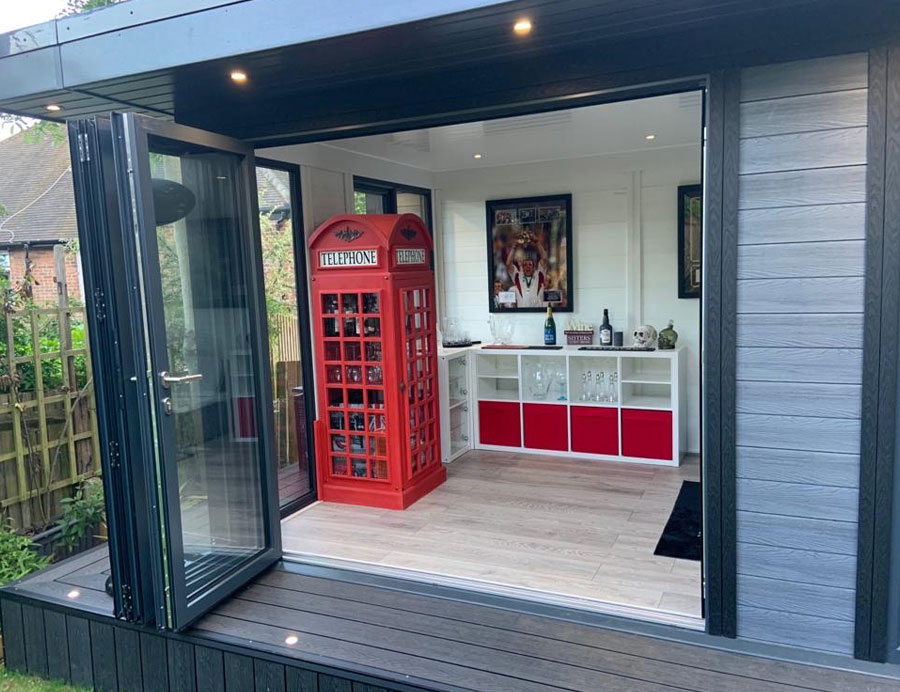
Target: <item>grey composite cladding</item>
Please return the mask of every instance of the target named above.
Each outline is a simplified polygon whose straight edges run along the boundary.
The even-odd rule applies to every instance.
[[[738,637],[848,654],[853,651],[864,295],[867,86],[867,55],[856,54],[746,69],[741,76],[738,257],[736,434]]]

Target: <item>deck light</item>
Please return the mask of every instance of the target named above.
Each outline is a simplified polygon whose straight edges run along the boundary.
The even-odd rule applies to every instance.
[[[531,21],[523,18],[516,21],[513,27],[513,31],[518,35],[522,36],[526,35],[530,33],[533,27]]]
[[[650,141],[655,140],[656,136],[655,134],[649,134],[645,135],[645,140]]]
[[[285,644],[292,646],[298,643],[299,639],[296,635],[289,635],[285,640]]]
[[[246,82],[249,76],[244,72],[240,70],[235,70],[230,73],[230,78],[234,81],[240,83]]]
[[[482,158],[482,154],[480,153],[475,153],[474,155],[473,153],[473,158],[477,160]]]
[[[81,595],[79,590],[75,589],[73,589],[67,593],[67,598],[71,599],[75,599],[79,597]]]
[[[52,112],[57,112],[61,110],[61,106],[60,106],[56,104],[47,104],[45,107],[46,110]]]

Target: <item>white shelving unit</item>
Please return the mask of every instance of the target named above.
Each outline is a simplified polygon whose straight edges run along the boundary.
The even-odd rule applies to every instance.
[[[686,449],[686,361],[683,348],[665,351],[585,351],[569,346],[554,350],[532,349],[488,350],[474,347],[443,352],[441,376],[447,380],[446,388],[442,383],[442,428],[444,432],[445,462],[471,448],[486,449],[670,465],[678,465]],[[453,369],[465,369],[468,376],[466,416],[459,415],[460,396],[450,382]],[[499,428],[506,431],[503,444],[490,443]],[[482,435],[482,416],[490,418]],[[463,446],[460,435],[465,427],[467,437]],[[466,366],[452,365],[465,359]],[[580,451],[586,448],[604,451]]]

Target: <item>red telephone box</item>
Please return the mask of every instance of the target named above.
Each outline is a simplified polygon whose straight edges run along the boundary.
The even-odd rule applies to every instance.
[[[414,214],[393,215],[338,215],[321,224],[310,239],[319,415],[316,422],[318,495],[321,500],[403,510],[446,480],[440,454],[434,273],[430,265],[431,238],[423,222]]]

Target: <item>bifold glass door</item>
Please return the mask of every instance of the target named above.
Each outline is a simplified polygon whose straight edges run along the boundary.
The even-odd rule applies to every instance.
[[[125,240],[125,269],[131,268],[137,299],[130,308],[118,305],[117,321],[138,331],[146,360],[146,382],[133,378],[148,400],[147,419],[141,421],[153,458],[127,458],[126,462],[143,468],[148,490],[145,520],[156,522],[154,558],[158,626],[181,629],[280,557],[277,474],[270,462],[273,457],[272,401],[253,151],[238,141],[150,118],[116,114],[112,116],[117,176],[117,197]]]

